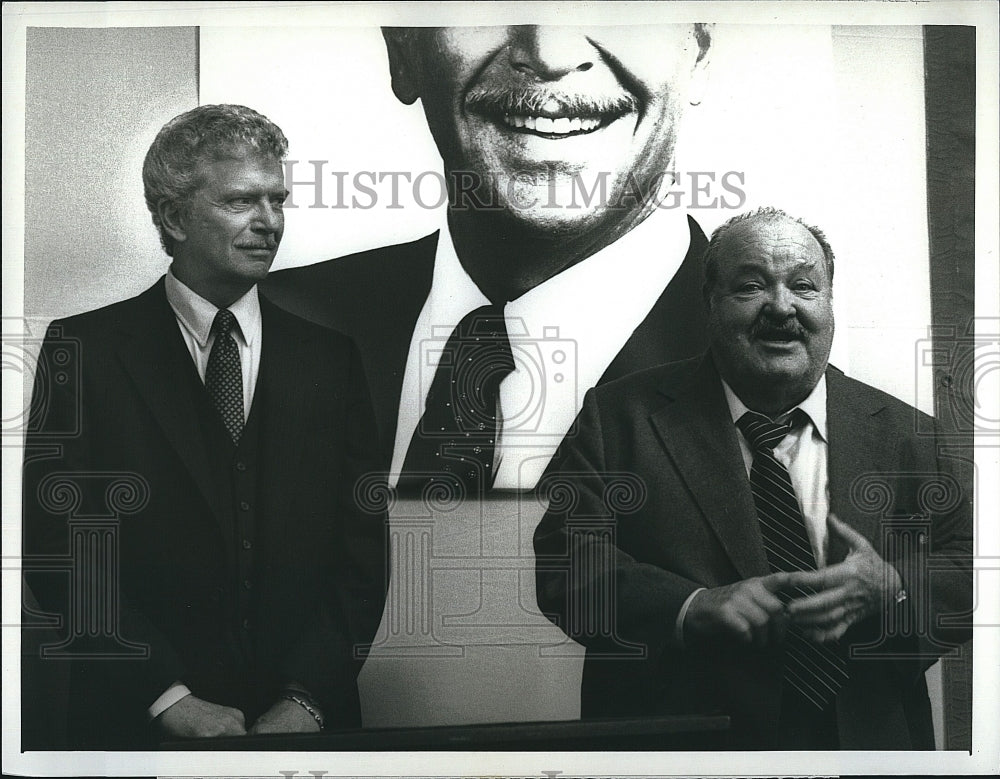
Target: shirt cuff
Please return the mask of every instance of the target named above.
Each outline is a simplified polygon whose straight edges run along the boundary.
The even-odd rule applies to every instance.
[[[148,715],[150,720],[155,719],[167,709],[192,693],[182,682],[174,682],[164,693],[160,695],[148,709]]]
[[[679,611],[675,622],[674,637],[676,646],[684,648],[684,621],[689,608],[695,596],[706,589],[705,587],[700,587],[691,593],[682,605]]]

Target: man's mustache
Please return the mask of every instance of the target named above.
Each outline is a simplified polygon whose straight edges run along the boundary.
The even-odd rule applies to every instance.
[[[468,109],[482,114],[551,115],[574,117],[620,116],[638,110],[639,100],[628,93],[613,94],[572,94],[534,86],[517,88],[474,88],[466,95],[465,104]]]
[[[762,338],[768,340],[780,339],[797,340],[804,340],[806,334],[805,330],[795,317],[790,317],[779,323],[766,317],[758,317],[751,327],[750,334],[753,339]]]

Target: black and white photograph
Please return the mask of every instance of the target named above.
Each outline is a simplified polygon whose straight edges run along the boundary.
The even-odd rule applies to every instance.
[[[27,2],[3,4],[3,773],[24,776],[657,776],[995,774],[1000,770],[1000,130],[1000,26],[993,2],[565,2],[526,3]]]

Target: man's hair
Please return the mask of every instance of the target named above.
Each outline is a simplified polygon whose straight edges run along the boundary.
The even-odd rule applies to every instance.
[[[147,153],[143,165],[143,177],[145,200],[167,255],[173,256],[173,239],[165,230],[159,214],[161,203],[185,205],[201,183],[196,172],[201,163],[242,156],[249,150],[281,162],[288,152],[288,142],[281,129],[264,116],[249,108],[239,105],[222,104],[200,106],[172,119],[160,130]]]
[[[810,232],[820,246],[823,252],[829,280],[832,284],[834,272],[834,253],[823,231],[817,227],[810,225],[780,209],[766,206],[733,217],[717,228],[713,233],[703,258],[703,289],[706,296],[713,289],[717,279],[720,245],[726,233],[733,227],[737,225],[758,220],[766,222],[789,221],[801,225]]]

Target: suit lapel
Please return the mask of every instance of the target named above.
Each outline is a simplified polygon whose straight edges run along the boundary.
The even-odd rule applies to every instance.
[[[662,445],[742,578],[765,575],[769,570],[759,530],[748,479],[736,435],[718,376],[710,357],[706,356],[687,386],[681,388],[665,387],[662,391],[671,401],[650,417]]]
[[[315,360],[313,343],[291,327],[286,314],[262,297],[262,344],[260,369],[254,402],[263,404],[260,409],[261,435],[258,449],[261,466],[259,472],[264,478],[263,486],[269,495],[268,505],[285,508],[295,495],[287,495],[294,480],[285,477],[294,473],[303,452],[302,442],[315,405],[317,391],[315,382],[309,379]]]
[[[378,249],[349,257],[273,273],[259,286],[269,299],[298,316],[349,335],[359,347],[363,362],[379,429],[380,448],[391,457],[406,361],[415,325],[430,290],[439,234],[436,232],[412,242]]]
[[[371,266],[365,280],[359,280],[356,289],[365,289],[371,286],[371,278],[378,279],[377,299],[383,303],[374,305],[371,297],[356,295],[344,305],[352,313],[342,326],[333,325],[351,336],[360,349],[380,434],[380,449],[386,453],[386,463],[392,456],[405,370],[415,325],[430,292],[439,233],[434,233],[410,244],[392,247],[390,257],[378,259],[379,266]]]
[[[389,290],[383,299],[392,303],[381,308],[389,309],[369,334],[359,334],[357,339],[365,362],[379,360],[367,371],[373,403],[383,438],[383,447],[390,459],[394,444],[403,382],[411,341],[417,320],[430,293],[437,242],[435,233],[433,241],[419,243],[412,261],[407,264],[405,272],[394,278],[395,289]]]
[[[122,323],[125,336],[119,348],[119,358],[124,369],[132,379],[141,398],[145,401],[175,453],[185,466],[221,524],[227,514],[218,494],[211,481],[209,463],[191,389],[192,383],[183,379],[194,367],[166,298],[163,278],[137,301],[140,314],[131,321]]]
[[[827,371],[827,404],[829,447],[829,486],[831,511],[840,519],[865,536],[877,549],[881,549],[880,522],[883,513],[863,512],[860,507],[869,502],[864,494],[852,495],[853,491],[867,483],[871,488],[885,481],[893,470],[898,442],[894,426],[883,422],[880,415],[885,406],[874,393],[859,391],[860,385],[847,379],[837,368],[829,367]],[[830,563],[842,560],[847,551],[831,537],[829,559]]]

